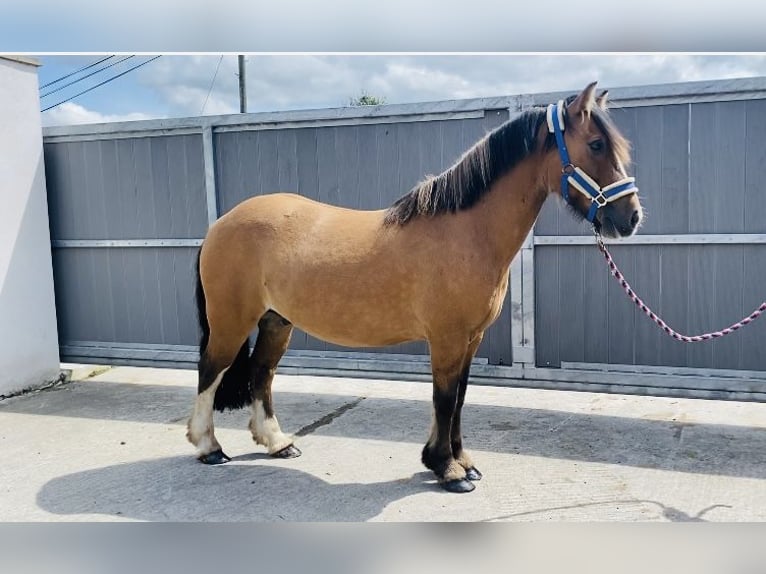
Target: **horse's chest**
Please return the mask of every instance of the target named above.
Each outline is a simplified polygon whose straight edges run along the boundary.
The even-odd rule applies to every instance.
[[[502,310],[503,304],[507,293],[509,276],[507,272],[502,276],[500,281],[492,291],[489,300],[489,313],[486,326],[487,326],[494,322],[499,316]]]
[[[471,302],[466,310],[470,314],[469,324],[473,324],[478,331],[482,331],[494,322],[500,315],[507,292],[508,286],[508,273],[504,273],[500,278],[491,280],[487,278],[470,286],[465,292],[464,297]]]

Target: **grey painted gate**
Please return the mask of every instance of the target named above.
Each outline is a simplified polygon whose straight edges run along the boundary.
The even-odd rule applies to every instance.
[[[408,105],[210,117],[46,129],[44,138],[62,360],[194,366],[198,333],[193,302],[193,261],[208,223],[248,196],[290,190],[333,204],[365,209],[386,207],[425,175],[443,170],[483,134],[527,106],[552,102],[565,94],[541,94]],[[634,145],[634,170],[648,217],[640,235],[612,251],[639,293],[679,331],[706,331],[733,322],[766,298],[766,220],[760,209],[766,194],[760,183],[766,171],[766,79],[611,89],[615,119]],[[511,286],[502,314],[481,345],[473,374],[477,382],[754,399],[766,399],[766,356],[758,352],[766,321],[727,339],[690,347],[669,339],[634,309],[609,276],[586,227],[571,219],[557,201],[549,201],[511,269]],[[385,349],[350,350],[329,345],[296,331],[284,364],[286,372],[307,369],[316,372],[411,378],[428,377],[427,350],[422,342]]]
[[[191,365],[195,362],[198,334],[193,296],[195,255],[209,223],[249,196],[288,190],[336,205],[364,209],[385,208],[427,174],[442,171],[483,135],[509,118],[507,108],[433,111],[427,106],[397,106],[371,114],[366,110],[341,110],[336,117],[321,117],[322,113],[255,115],[48,129],[44,138],[62,359],[137,363],[152,362]],[[334,346],[295,331],[287,364],[312,365],[318,360],[369,361],[379,354],[389,362],[422,358],[416,369],[423,372],[428,348],[421,342],[385,349],[352,350]],[[507,309],[486,336],[478,355],[480,364],[511,365],[510,313]]]

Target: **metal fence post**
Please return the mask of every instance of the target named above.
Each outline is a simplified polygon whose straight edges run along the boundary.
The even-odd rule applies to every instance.
[[[534,239],[532,230],[528,235],[519,251],[511,264],[510,279],[512,314],[511,324],[514,364],[522,365],[526,367],[533,367],[535,362],[534,345],[535,341],[534,330],[535,321],[534,290]]]
[[[205,189],[207,208],[208,222],[211,226],[219,217],[215,176],[215,159],[213,143],[213,131],[210,125],[202,126],[203,152],[204,174],[205,180]]]

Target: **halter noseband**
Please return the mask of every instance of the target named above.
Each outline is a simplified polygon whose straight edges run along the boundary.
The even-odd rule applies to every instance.
[[[564,199],[571,204],[568,191],[570,184],[576,189],[591,199],[591,205],[586,217],[588,221],[592,223],[598,210],[609,203],[629,194],[637,193],[638,189],[635,185],[635,177],[625,177],[602,188],[580,168],[575,166],[571,163],[563,134],[565,128],[564,119],[564,103],[561,99],[558,103],[549,105],[547,109],[547,120],[549,132],[555,134],[556,141],[562,164],[561,192]]]

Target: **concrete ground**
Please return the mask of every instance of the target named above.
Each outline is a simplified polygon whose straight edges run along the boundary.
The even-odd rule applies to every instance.
[[[247,410],[216,415],[217,436],[232,462],[214,468],[198,463],[185,437],[185,425],[195,394],[196,375],[193,371],[122,367],[104,370],[77,366],[73,376],[83,380],[0,401],[0,521],[710,521],[766,521],[766,404],[470,386],[464,416],[465,443],[485,476],[473,493],[460,495],[444,493],[418,459],[430,425],[430,384],[278,375],[275,384],[276,411],[284,432],[296,433],[304,456],[290,460],[273,460],[249,438]]]

